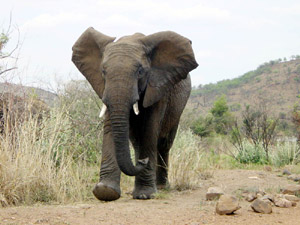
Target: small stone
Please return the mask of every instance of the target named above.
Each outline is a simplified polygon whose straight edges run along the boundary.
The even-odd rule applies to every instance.
[[[257,199],[252,202],[251,207],[255,212],[261,213],[268,214],[272,213],[272,208],[270,203],[260,199]]]
[[[284,194],[286,195],[283,195],[283,199],[284,198],[290,201],[294,202],[298,202],[300,199],[300,198],[296,197],[298,196],[288,194]]]
[[[264,196],[260,193],[257,193],[256,196],[258,198],[262,198]]]
[[[285,188],[281,189],[281,191],[283,194],[287,194],[296,195],[300,194],[300,185],[290,184],[292,185],[287,185]]]
[[[250,193],[246,196],[245,200],[249,202],[250,202],[254,201],[257,197],[256,194],[252,193]]]
[[[291,208],[293,206],[292,202],[286,199],[280,198],[281,199],[276,199],[275,202],[275,206],[282,208]]]
[[[271,172],[272,171],[272,167],[269,166],[265,166],[264,169],[266,171]]]
[[[292,174],[288,176],[287,179],[292,180],[296,182],[300,181],[300,175],[296,174]]]
[[[258,198],[264,196],[266,193],[264,190],[260,189],[257,191],[256,190],[256,194],[259,195]]]
[[[247,178],[251,179],[258,180],[260,179],[256,176],[252,176]]]
[[[208,189],[208,190],[206,194],[206,200],[217,200],[221,197],[220,196],[224,194],[224,191],[219,187],[211,187],[209,188]]]
[[[240,207],[238,201],[234,196],[228,195],[222,195],[218,201],[216,207],[216,212],[220,215],[228,215],[233,213],[242,207]]]
[[[282,173],[284,175],[291,175],[291,172],[289,170],[285,169],[284,169]]]

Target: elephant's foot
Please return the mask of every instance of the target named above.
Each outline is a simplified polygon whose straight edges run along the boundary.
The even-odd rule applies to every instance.
[[[156,196],[153,195],[157,192],[156,188],[150,187],[141,187],[139,188],[135,188],[135,189],[132,194],[134,199],[142,199],[140,200],[152,199]]]
[[[93,190],[93,193],[96,198],[103,201],[109,201],[118,200],[116,199],[120,198],[120,190],[102,182],[98,182],[100,183],[96,184]]]
[[[168,182],[167,183],[159,184],[157,184],[157,189],[160,190],[165,190],[170,188],[170,186]]]
[[[158,190],[167,189],[171,188],[170,187],[170,185],[168,179],[166,175],[165,176],[161,176],[161,174],[158,174],[157,177],[156,181],[156,185]]]

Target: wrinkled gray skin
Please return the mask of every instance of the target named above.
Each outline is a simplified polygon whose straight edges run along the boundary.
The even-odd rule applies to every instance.
[[[120,175],[121,171],[130,176],[135,176],[135,186],[133,192],[133,199],[150,199],[158,188],[164,188],[168,183],[167,172],[169,151],[172,145],[177,129],[180,117],[190,94],[191,84],[189,72],[197,67],[190,41],[176,33],[169,31],[156,33],[148,36],[138,33],[131,36],[126,36],[114,42],[114,38],[105,35],[89,27],[79,38],[73,46],[72,61],[86,78],[107,107],[104,123],[104,131],[100,177],[100,181],[93,190],[94,195],[100,200],[110,201],[118,199],[121,193],[120,188]],[[130,157],[129,144],[129,138],[134,147],[136,161],[134,166]],[[136,116],[132,108],[137,101],[140,113]]]

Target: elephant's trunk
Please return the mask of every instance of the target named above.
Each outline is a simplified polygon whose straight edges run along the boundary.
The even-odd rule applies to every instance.
[[[129,143],[129,121],[130,107],[122,107],[124,108],[116,107],[119,109],[115,109],[112,106],[110,112],[110,117],[111,121],[113,137],[115,146],[116,157],[118,165],[121,171],[127,175],[131,176],[135,176],[139,174],[146,166],[148,162],[147,158],[146,160],[138,160],[136,166],[133,165],[130,154]]]

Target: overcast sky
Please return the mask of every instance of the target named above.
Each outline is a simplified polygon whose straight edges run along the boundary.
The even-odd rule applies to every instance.
[[[106,35],[118,37],[139,32],[146,34],[146,35],[165,30],[172,30],[192,40],[194,50],[199,67],[191,73],[193,85],[205,84],[239,76],[248,71],[254,69],[264,62],[279,58],[288,57],[300,54],[300,0],[292,0],[183,0],[86,0],[82,1],[68,0],[0,0],[0,25],[5,29],[12,11],[13,26],[18,26],[23,43],[18,64],[20,69],[19,76],[23,83],[33,85],[50,82],[53,86],[57,82],[83,78],[71,62],[71,46],[86,28],[92,26]],[[17,32],[13,32],[10,44],[6,50],[10,48],[14,43]]]

